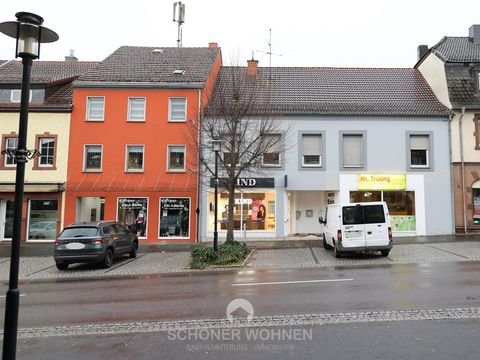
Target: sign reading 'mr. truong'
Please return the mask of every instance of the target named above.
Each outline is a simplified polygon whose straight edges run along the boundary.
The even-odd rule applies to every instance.
[[[236,182],[236,187],[239,188],[274,188],[274,178],[238,178]],[[218,186],[225,189],[227,179],[225,178],[218,178]],[[210,182],[210,186],[213,187],[215,186],[215,178],[211,178]]]

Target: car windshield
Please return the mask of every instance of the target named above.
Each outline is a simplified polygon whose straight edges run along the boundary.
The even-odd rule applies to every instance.
[[[61,232],[60,238],[84,237],[92,237],[97,235],[98,228],[96,227],[73,227],[69,228],[65,228],[62,233]]]

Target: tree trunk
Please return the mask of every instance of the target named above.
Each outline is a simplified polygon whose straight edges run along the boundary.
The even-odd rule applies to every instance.
[[[235,185],[234,181],[228,181],[227,188],[229,198],[228,199],[228,214],[226,243],[230,243],[234,241],[234,218],[235,196]]]

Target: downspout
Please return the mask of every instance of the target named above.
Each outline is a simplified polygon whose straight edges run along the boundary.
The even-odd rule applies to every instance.
[[[461,171],[462,193],[463,218],[464,234],[467,234],[467,224],[466,203],[465,196],[466,192],[465,181],[465,171],[463,141],[463,119],[465,112],[465,107],[462,107],[461,110],[462,112],[459,118],[459,131],[460,151]]]
[[[196,190],[197,188],[196,201],[196,243],[200,242],[200,233],[199,235],[200,227],[200,207],[201,181],[200,177],[201,171],[200,173],[201,163],[200,159],[201,153],[201,128],[200,124],[201,118],[201,88],[198,91],[198,99],[197,132],[197,179],[196,178],[197,183]]]
[[[454,227],[453,234],[455,234],[455,193],[454,195],[455,190],[454,177],[453,154],[452,143],[453,143],[452,138],[452,122],[455,116],[455,112],[451,112],[449,116],[448,126],[449,150],[450,171],[451,191],[451,215],[453,227]]]

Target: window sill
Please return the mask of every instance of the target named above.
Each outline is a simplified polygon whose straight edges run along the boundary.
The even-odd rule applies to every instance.
[[[100,120],[86,119],[85,118],[85,122],[102,122],[106,121],[104,119]]]
[[[52,166],[48,167],[47,166],[43,167],[39,166],[35,166],[31,169],[35,171],[38,170],[46,170],[48,171],[57,170],[56,166]]]
[[[95,170],[84,169],[82,172],[85,173],[102,173],[102,170],[101,169]]]
[[[146,119],[138,120],[127,119],[126,122],[129,123],[145,123],[146,121]]]
[[[0,170],[16,170],[16,166],[0,166]]]
[[[168,120],[168,123],[185,123],[187,122],[186,118],[185,120],[170,120],[172,119]]]
[[[186,173],[186,170],[185,169],[173,170],[169,169],[165,172],[168,173]]]
[[[144,172],[143,168],[142,170],[125,170],[124,172],[128,174],[143,174]]]

